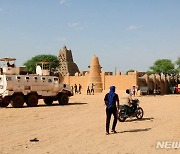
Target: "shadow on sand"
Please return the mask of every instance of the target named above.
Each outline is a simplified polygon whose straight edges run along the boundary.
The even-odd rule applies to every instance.
[[[144,118],[140,119],[131,119],[124,121],[127,122],[140,121],[153,121],[154,118],[152,117],[148,118]]]
[[[53,105],[40,104],[35,107],[32,107],[24,106],[20,109],[25,108],[32,108],[45,107],[52,107],[59,106],[60,107],[65,106],[78,105],[85,105],[89,103],[83,103],[75,102],[73,103],[69,103],[66,105],[61,105],[57,103],[51,104]],[[12,106],[8,106],[10,107],[6,107],[9,108],[14,108]]]
[[[122,133],[133,132],[143,132],[151,130],[151,128],[147,128],[143,129],[134,129],[120,132],[116,132],[118,133]]]
[[[70,105],[84,105],[89,103],[81,103],[75,102],[74,103],[70,103],[66,104],[69,106]]]

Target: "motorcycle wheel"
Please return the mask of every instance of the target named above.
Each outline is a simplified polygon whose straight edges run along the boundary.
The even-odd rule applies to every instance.
[[[142,108],[140,107],[138,107],[135,112],[136,114],[136,118],[138,119],[142,119],[144,114],[144,112]]]
[[[118,119],[120,122],[124,122],[126,120],[125,113],[125,112],[126,111],[122,110],[118,113]]]

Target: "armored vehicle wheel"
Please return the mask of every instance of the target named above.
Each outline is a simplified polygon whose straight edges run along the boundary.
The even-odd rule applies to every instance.
[[[9,105],[9,101],[3,101],[5,100],[1,101],[0,102],[0,107],[7,107]]]
[[[32,107],[33,107],[37,106],[38,102],[38,96],[35,94],[31,94],[27,96],[27,101],[26,102],[27,106]]]
[[[24,101],[24,96],[20,94],[17,94],[13,96],[11,100],[11,105],[16,108],[20,108],[23,107]]]
[[[69,101],[69,98],[67,94],[61,94],[58,99],[59,104],[62,105],[67,105]]]
[[[0,107],[7,107],[9,105],[10,101],[10,97],[4,97],[0,102]]]
[[[47,105],[52,105],[53,101],[53,98],[52,97],[48,97],[44,99],[44,103]]]

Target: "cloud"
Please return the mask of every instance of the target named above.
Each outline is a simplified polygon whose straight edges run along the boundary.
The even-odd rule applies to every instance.
[[[83,29],[83,27],[82,27],[80,22],[71,22],[73,23],[68,23],[68,27],[73,28],[77,30]]]
[[[131,31],[139,29],[143,27],[142,25],[131,25],[126,29],[129,31]]]
[[[80,26],[80,23],[78,22],[74,22],[72,23],[68,23],[68,26],[72,28],[74,28]]]
[[[64,5],[67,1],[68,0],[61,0],[59,1],[60,5]]]

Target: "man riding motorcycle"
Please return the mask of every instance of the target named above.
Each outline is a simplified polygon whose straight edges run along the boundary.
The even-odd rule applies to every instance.
[[[132,94],[131,96],[130,91],[131,90],[127,89],[125,94],[121,97],[121,104],[122,104],[128,109],[126,110],[130,112],[132,104]],[[127,112],[126,114],[128,114]]]
[[[142,108],[139,105],[139,100],[137,99],[132,99],[131,95],[129,90],[127,88],[126,93],[126,94],[121,97],[121,104],[123,105],[120,105],[120,109],[118,113],[118,119],[120,122],[124,122],[128,117],[136,117],[138,119],[142,119],[144,113]]]

